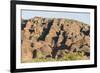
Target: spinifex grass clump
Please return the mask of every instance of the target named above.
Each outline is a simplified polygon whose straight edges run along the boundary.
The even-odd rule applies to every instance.
[[[82,60],[86,59],[86,57],[85,57],[83,52],[73,52],[75,53],[70,53],[64,54],[64,56],[60,58],[36,58],[31,61],[34,62],[45,62],[52,61],[50,62],[55,61],[69,61]]]

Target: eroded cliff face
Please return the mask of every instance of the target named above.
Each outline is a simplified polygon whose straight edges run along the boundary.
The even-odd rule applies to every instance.
[[[27,20],[26,25],[22,24],[22,31],[21,29],[22,36],[21,34],[22,40],[21,48],[22,50],[22,62],[30,62],[35,59],[38,58],[38,59],[41,58],[45,59],[48,58],[52,58],[58,60],[56,59],[62,58],[66,56],[70,53],[82,53],[83,57],[80,59],[89,59],[90,55],[90,25],[74,20],[59,18],[60,19],[54,18],[53,19],[38,17],[34,17],[34,18]],[[66,60],[65,58],[64,60]]]

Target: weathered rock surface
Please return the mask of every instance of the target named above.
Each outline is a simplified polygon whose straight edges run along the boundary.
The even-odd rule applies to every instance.
[[[52,19],[45,18],[39,17],[35,17],[32,19],[28,20],[26,24],[25,25],[24,29],[22,29],[22,37],[21,35],[22,41],[22,62],[28,62],[35,58],[45,58],[48,56],[53,58],[61,56],[60,57],[64,56],[63,55],[61,51],[59,54],[59,52],[61,49],[65,54],[67,50],[67,53],[74,52],[81,52],[88,53],[88,55],[86,54],[84,54],[85,57],[89,57],[90,51],[90,27],[89,25],[78,21],[66,19],[61,18],[61,19],[54,18]],[[38,53],[40,53],[44,56],[40,56],[38,57]]]

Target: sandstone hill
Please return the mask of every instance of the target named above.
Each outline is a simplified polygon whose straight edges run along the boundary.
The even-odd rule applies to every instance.
[[[49,61],[53,61],[76,60],[86,60],[90,58],[90,25],[82,22],[70,19],[59,18],[55,18],[49,19],[51,18],[46,18],[35,16],[37,17],[32,18],[28,20],[22,20],[21,33],[21,42],[22,58],[22,62],[34,62]]]

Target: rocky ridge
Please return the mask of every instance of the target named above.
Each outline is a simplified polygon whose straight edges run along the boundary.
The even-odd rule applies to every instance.
[[[89,59],[90,55],[90,25],[88,24],[83,23],[75,20],[60,18],[56,19],[58,18],[48,19],[50,18],[45,18],[36,16],[36,17],[33,18],[28,20],[22,20],[22,25],[21,29],[22,27],[21,34],[21,40],[22,44],[21,42],[22,56],[22,60],[20,61],[25,62],[30,62],[35,59],[38,58],[42,59],[51,58],[56,59],[56,60],[65,57],[63,56],[67,56],[67,54],[72,53],[82,53],[85,58],[81,58],[84,59]]]

